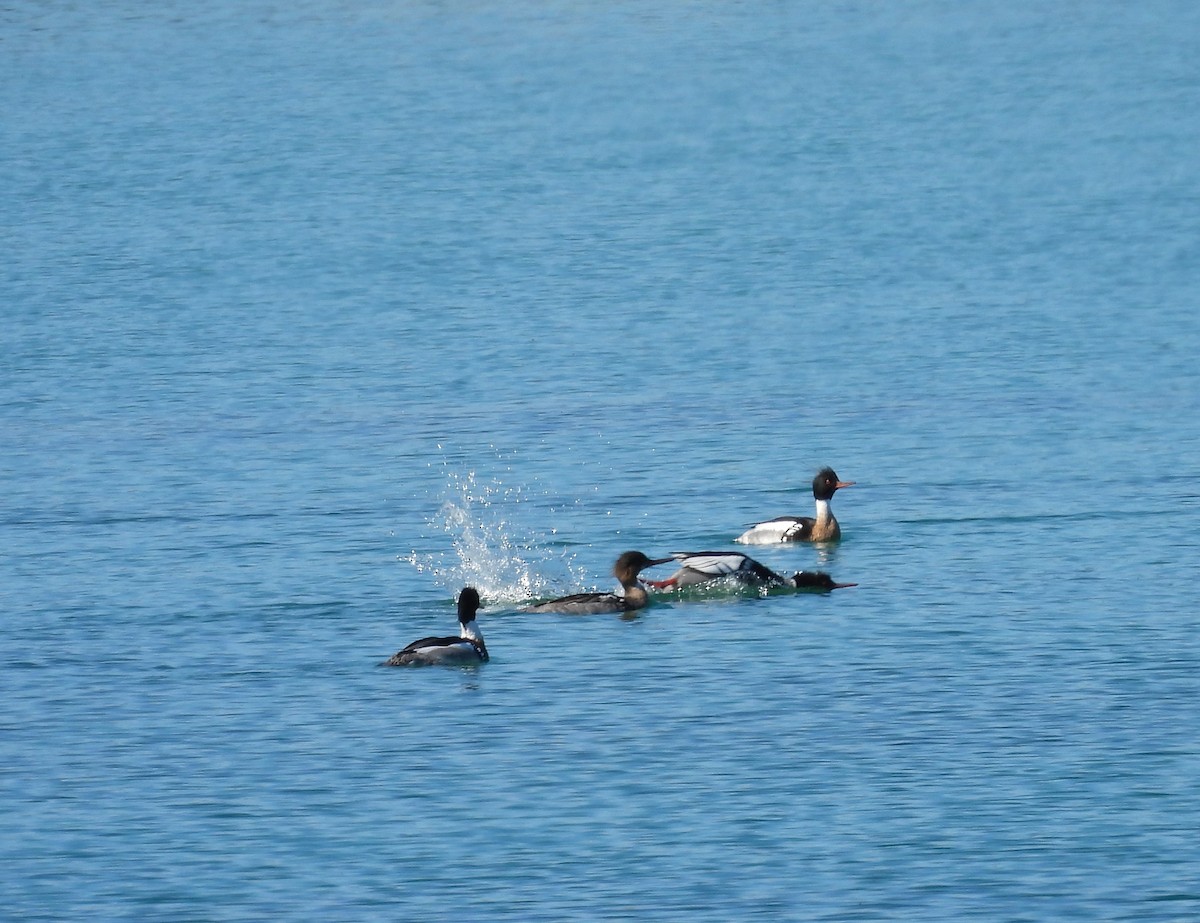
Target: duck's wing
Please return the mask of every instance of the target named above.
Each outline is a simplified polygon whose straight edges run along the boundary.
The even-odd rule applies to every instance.
[[[697,572],[711,579],[737,574],[752,560],[745,555],[732,552],[679,552],[672,555],[680,563],[681,568]]]
[[[811,533],[815,521],[811,517],[784,516],[758,523],[752,526],[733,541],[742,544],[772,544],[795,541],[806,541]]]
[[[663,586],[685,587],[723,578],[743,579],[753,575],[746,569],[757,564],[743,554],[728,552],[683,552],[672,555],[680,562],[680,569],[670,578],[662,583]]]
[[[481,642],[454,636],[422,638],[411,643],[388,659],[383,665],[398,666],[420,663],[432,663],[440,660],[464,657],[473,652],[479,655],[481,660],[486,660],[486,648],[480,653]]]
[[[397,655],[414,652],[427,649],[445,647],[458,643],[465,640],[458,636],[443,636],[439,637],[429,637],[418,640],[411,643],[401,650]]]
[[[671,555],[680,563],[680,568],[670,577],[664,580],[644,580],[647,584],[659,589],[679,589],[723,578],[730,578],[746,583],[782,583],[784,579],[760,563],[739,552],[678,552]]]
[[[732,552],[700,552],[698,553],[681,553],[676,557],[682,564],[682,572],[693,578],[690,582],[697,582],[725,577],[733,577],[741,581],[752,583],[785,583],[782,577],[761,563],[743,554]],[[679,581],[679,585],[688,585],[686,577]]]
[[[534,612],[580,614],[587,614],[622,611],[626,608],[624,598],[613,593],[592,592],[575,594],[527,606],[521,611]]]

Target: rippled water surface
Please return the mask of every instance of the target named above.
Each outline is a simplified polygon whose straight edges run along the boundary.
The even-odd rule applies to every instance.
[[[818,4],[302,3],[10,4],[0,12],[0,306],[0,607],[0,903],[14,919],[695,920],[1193,920],[1200,917],[1200,599],[1195,582],[1200,512],[1200,182],[1196,6],[1165,0],[1136,5]],[[812,510],[810,479],[826,463],[857,484],[834,498],[844,537],[838,546],[763,546],[752,554],[780,572],[819,568],[858,586],[828,595],[665,594],[635,618],[530,616],[517,611],[529,597],[608,587],[620,551],[725,550],[750,521]],[[478,585],[491,662],[474,668],[383,669],[377,663],[418,636],[453,632],[455,593]]]

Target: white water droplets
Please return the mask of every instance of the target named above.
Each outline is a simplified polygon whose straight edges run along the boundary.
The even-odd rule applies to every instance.
[[[429,524],[450,538],[451,551],[427,554],[414,551],[405,559],[422,573],[428,573],[452,591],[464,585],[474,585],[486,600],[512,602],[548,595],[582,582],[582,573],[574,566],[574,555],[547,547],[542,533],[526,522],[526,508],[532,516],[536,507],[546,510],[548,505],[530,504],[522,486],[508,487],[496,479],[485,480],[472,471],[463,474],[448,470],[446,495]]]

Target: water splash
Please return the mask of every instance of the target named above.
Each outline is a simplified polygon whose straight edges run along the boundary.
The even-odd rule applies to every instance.
[[[446,495],[436,515],[429,520],[429,525],[450,538],[451,551],[424,554],[414,550],[404,559],[420,572],[428,574],[452,592],[464,585],[474,585],[487,601],[514,602],[561,593],[564,587],[578,587],[584,579],[584,570],[575,564],[574,554],[548,548],[546,538],[520,522],[530,497],[522,486],[507,486],[497,479],[484,479],[471,470],[464,474],[448,469]]]

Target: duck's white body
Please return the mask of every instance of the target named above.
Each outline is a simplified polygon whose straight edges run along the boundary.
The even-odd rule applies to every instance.
[[[802,537],[808,517],[785,516],[756,524],[735,539],[737,543],[750,545],[773,544],[794,541],[804,541]]]

